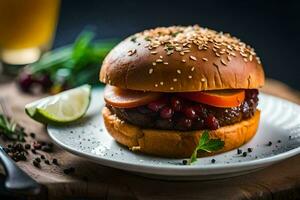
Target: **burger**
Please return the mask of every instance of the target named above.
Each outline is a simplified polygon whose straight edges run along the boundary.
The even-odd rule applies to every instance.
[[[258,89],[264,85],[264,72],[259,58],[253,48],[227,33],[218,32],[196,25],[194,26],[181,26],[161,27],[148,30],[132,35],[117,45],[107,56],[102,65],[100,73],[100,81],[107,84],[104,93],[105,106],[102,111],[106,129],[117,142],[128,147],[132,151],[164,157],[185,158],[192,155],[202,136],[206,131],[211,139],[223,141],[223,146],[215,151],[211,151],[204,153],[199,151],[197,156],[206,156],[231,150],[237,148],[246,143],[255,135],[259,124],[260,112],[257,108],[258,102]]]

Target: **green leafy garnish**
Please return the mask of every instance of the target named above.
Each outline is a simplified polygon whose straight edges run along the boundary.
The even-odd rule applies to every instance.
[[[198,151],[202,151],[209,152],[217,151],[223,148],[224,146],[224,141],[223,141],[220,139],[210,139],[209,137],[209,133],[206,129],[201,136],[199,140],[199,142],[193,153],[190,158],[188,162],[189,165],[197,160],[197,155]]]
[[[22,127],[11,119],[6,116],[2,114],[0,114],[0,135],[2,135],[6,137],[8,139],[16,141],[23,141],[25,136],[24,128]]]
[[[85,84],[99,84],[99,78],[98,76],[101,63],[112,48],[117,44],[118,40],[114,39],[104,40],[94,40],[95,36],[95,32],[84,30],[77,38],[73,44],[67,45],[53,50],[46,53],[35,63],[28,65],[21,73],[19,77],[25,77],[28,73],[30,77],[25,83],[19,81],[21,88],[25,91],[30,91],[32,85],[40,84],[45,91],[56,93],[66,89],[76,87]],[[33,82],[37,84],[25,84],[29,82]],[[46,81],[40,81],[45,79],[46,76]]]

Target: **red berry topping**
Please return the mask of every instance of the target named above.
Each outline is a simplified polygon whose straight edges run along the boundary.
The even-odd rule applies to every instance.
[[[27,72],[23,71],[25,72],[23,72],[19,75],[18,82],[18,83],[20,87],[23,91],[29,91],[31,86],[34,82],[34,80],[31,74]]]
[[[179,119],[178,124],[181,128],[182,127],[188,128],[192,126],[192,120],[184,117],[180,119]]]
[[[215,130],[219,128],[219,123],[217,119],[212,115],[210,114],[205,120],[205,122],[206,126],[210,129]]]
[[[174,111],[177,112],[181,111],[182,107],[182,105],[183,101],[178,97],[174,96],[171,98],[171,105]]]
[[[162,98],[149,103],[147,106],[148,108],[156,112],[157,112],[167,104],[168,100],[166,97],[164,97]]]
[[[205,114],[206,112],[204,107],[200,105],[196,105],[194,106],[193,107],[193,108],[198,116],[205,117]]]
[[[174,112],[170,107],[166,106],[164,107],[160,110],[160,117],[166,119],[168,119],[172,117],[174,113]]]
[[[194,119],[198,117],[197,116],[195,109],[192,107],[186,107],[186,109],[185,107],[183,111],[185,115],[185,116],[190,119]]]

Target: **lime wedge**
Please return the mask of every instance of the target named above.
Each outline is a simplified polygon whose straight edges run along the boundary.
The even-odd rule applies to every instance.
[[[26,105],[25,108],[26,113],[33,119],[39,122],[46,124],[63,124],[75,121],[83,117],[89,107],[91,94],[91,85],[84,85],[79,87],[69,90],[63,92],[56,95],[47,97],[36,101]]]

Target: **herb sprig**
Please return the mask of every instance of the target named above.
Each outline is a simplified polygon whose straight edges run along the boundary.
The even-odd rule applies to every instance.
[[[209,137],[209,133],[206,129],[201,136],[199,140],[199,142],[193,153],[188,161],[188,163],[189,165],[197,160],[197,157],[198,151],[202,151],[209,152],[217,151],[223,148],[224,146],[224,141],[223,141],[220,139],[210,139]]]
[[[2,114],[0,114],[0,135],[2,135],[6,137],[7,139],[15,141],[22,141],[23,143],[25,135],[24,128],[22,127],[10,118]]]
[[[18,82],[21,89],[26,92],[32,92],[34,86],[40,86],[45,92],[56,93],[66,89],[76,87],[80,85],[88,83],[91,84],[98,84],[99,82],[98,78],[99,68],[103,60],[110,50],[117,44],[118,40],[114,39],[102,40],[94,40],[95,36],[94,32],[85,29],[77,38],[73,44],[67,45],[53,50],[46,53],[35,63],[28,65],[19,75]]]

